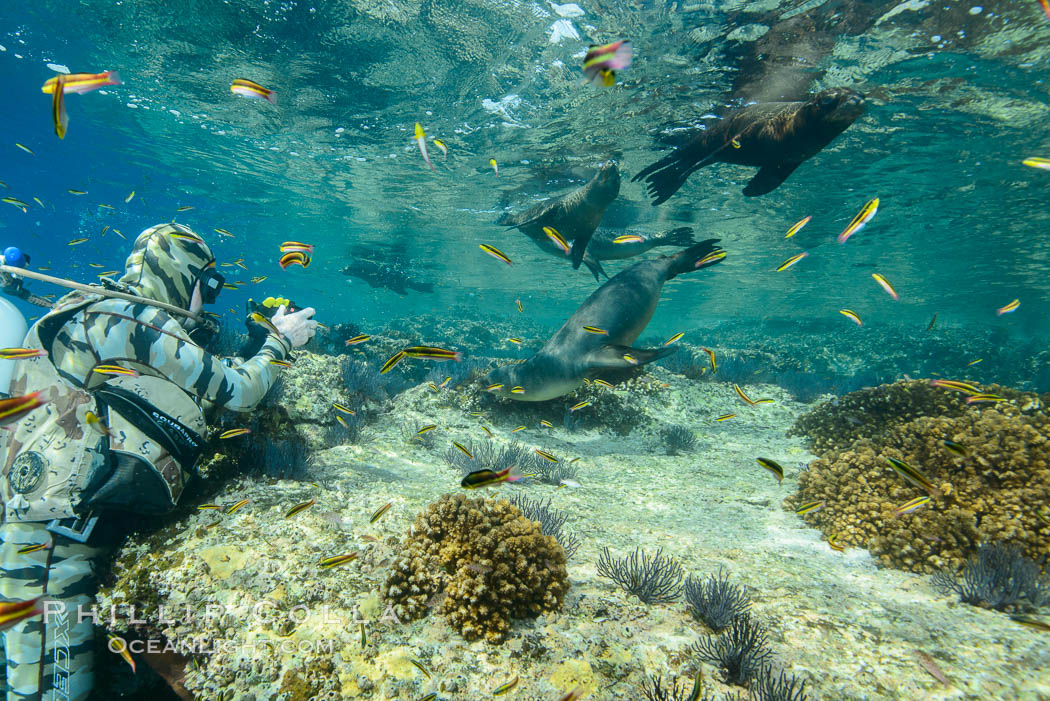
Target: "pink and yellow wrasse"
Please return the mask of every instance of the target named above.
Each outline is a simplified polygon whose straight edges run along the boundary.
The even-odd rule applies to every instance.
[[[1015,311],[1019,308],[1020,304],[1019,298],[1014,300],[1000,308],[996,312],[997,316],[1001,316],[1005,314],[1011,313]]]
[[[134,674],[136,671],[136,665],[134,660],[131,655],[129,648],[125,639],[112,633],[108,633],[108,640],[107,647],[113,652],[121,656],[124,661],[128,663]]]
[[[811,501],[806,503],[801,504],[795,512],[799,516],[815,512],[823,508],[825,505],[825,501]]]
[[[406,353],[403,350],[396,353],[384,363],[380,370],[380,374],[385,374],[391,370],[406,357]]]
[[[305,502],[301,502],[291,507],[285,514],[284,518],[289,518],[296,515],[309,508],[315,504],[315,499],[311,499]]]
[[[795,255],[784,261],[781,265],[776,268],[776,272],[781,272],[791,267],[809,255],[808,252],[804,251]]]
[[[100,365],[93,368],[93,372],[105,375],[121,375],[133,377],[139,377],[139,372],[133,369],[123,367],[114,365]]]
[[[737,384],[733,383],[733,388],[739,397],[750,406],[755,404],[754,400],[750,399]]]
[[[485,252],[495,258],[511,266],[512,262],[507,255],[493,246],[486,244],[480,244],[479,247]]]
[[[17,550],[17,554],[28,554],[39,551],[51,549],[54,544],[50,541],[46,541],[48,542],[25,545]]]
[[[784,239],[793,237],[796,234],[812,219],[812,216],[810,215],[791,226],[785,235]]]
[[[873,273],[872,278],[895,300],[899,300],[899,295],[885,277],[877,273]]]
[[[47,352],[42,349],[15,347],[13,348],[4,348],[0,349],[0,359],[7,360],[29,359],[47,356]]]
[[[515,676],[512,680],[501,685],[494,689],[492,693],[493,696],[499,696],[506,695],[516,687],[519,681],[519,677]]]
[[[371,517],[369,521],[370,525],[374,523],[386,513],[392,506],[392,502],[388,502],[375,511]]]
[[[228,439],[240,436],[249,434],[251,433],[250,429],[244,428],[237,428],[228,430],[220,434],[219,439]]]
[[[558,248],[562,250],[565,255],[568,255],[570,251],[570,246],[564,239],[557,230],[546,226],[542,229],[547,236]]]
[[[895,458],[887,457],[887,462],[896,473],[905,479],[914,486],[924,490],[931,495],[940,496],[942,493],[921,471],[905,462]]]
[[[583,70],[586,81],[598,86],[608,87],[615,84],[615,72],[629,67],[634,59],[630,40],[622,40],[604,45],[590,45],[584,59]]]
[[[1008,399],[994,394],[976,394],[965,399],[967,404],[982,403],[997,403],[1009,401]]]
[[[876,197],[865,204],[861,211],[853,218],[848,226],[838,235],[837,239],[840,244],[844,244],[852,235],[858,232],[874,217],[877,212],[880,199]]]
[[[429,158],[425,141],[426,139],[426,135],[420,123],[416,122],[414,130],[414,138],[417,143],[424,160],[431,169],[431,170],[436,172],[436,169]]]
[[[93,91],[111,85],[122,85],[118,71],[106,71],[99,74],[79,73],[57,76],[48,79],[41,88],[42,92],[48,94],[53,94],[60,77],[62,80],[64,94],[74,93],[81,94]]]
[[[231,85],[230,90],[233,94],[252,99],[264,99],[272,104],[276,104],[276,93],[252,81],[245,79],[234,79]]]
[[[982,391],[978,387],[972,384],[960,381],[947,380],[943,379],[936,379],[930,381],[931,386],[946,388],[972,395],[978,394]]]
[[[847,309],[843,309],[838,312],[855,322],[859,326],[864,326],[862,321],[857,313],[851,310]]]
[[[896,508],[894,511],[895,516],[898,517],[912,512],[931,502],[931,497],[927,495],[924,495],[911,500]]]
[[[52,116],[54,129],[56,134],[60,139],[64,139],[66,133],[68,122],[67,114],[65,109],[64,98],[65,92],[64,87],[66,76],[61,74],[55,78],[56,82],[56,86],[52,92]]]
[[[43,613],[42,596],[31,600],[24,601],[4,602],[0,603],[0,631],[6,630],[25,620],[34,617]]]
[[[1050,171],[1050,159],[1039,157],[1030,157],[1023,160],[1022,164],[1029,167],[1046,170]],[[1044,8],[1050,8],[1050,5],[1047,4],[1046,0],[1040,0],[1040,4],[1044,6]],[[1048,16],[1050,16],[1050,12],[1048,12]]]
[[[614,244],[639,243],[645,240],[642,236],[635,234],[626,234],[616,237],[613,241]]]
[[[727,254],[725,250],[718,250],[710,253],[705,256],[694,265],[694,268],[700,268],[716,262],[725,258]]]
[[[452,360],[459,362],[461,358],[461,354],[459,352],[437,347],[425,346],[412,346],[404,349],[403,351],[408,357],[419,358],[424,358],[444,360]]]
[[[258,312],[251,312],[248,316],[249,319],[266,329],[268,333],[273,335],[278,338],[282,337],[281,333],[272,322],[269,318]]]
[[[717,365],[716,358],[715,354],[713,350],[706,347],[702,347],[701,350],[705,352],[709,357],[712,374],[717,373]]]
[[[317,564],[323,569],[330,569],[353,561],[358,558],[358,553],[355,552],[321,559]]]
[[[241,509],[251,501],[246,498],[238,501],[231,505],[225,509],[225,514],[230,515]]]

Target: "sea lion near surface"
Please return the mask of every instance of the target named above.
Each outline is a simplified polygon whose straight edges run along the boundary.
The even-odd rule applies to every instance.
[[[720,239],[711,239],[696,244],[671,256],[663,256],[639,262],[622,271],[592,293],[538,352],[522,363],[502,366],[491,371],[487,377],[495,395],[521,401],[543,401],[569,394],[586,380],[598,376],[604,371],[623,370],[652,362],[675,351],[674,346],[655,349],[641,349],[630,347],[648,324],[656,308],[664,283],[678,275],[717,263],[725,257],[714,256],[705,262],[705,257],[722,250],[716,245]]]
[[[609,260],[622,260],[640,255],[656,247],[667,246],[677,246],[685,248],[694,244],[691,227],[680,227],[661,233],[655,233],[631,229],[615,229],[600,227],[595,231],[587,250],[587,254],[600,261]],[[643,240],[637,241],[625,241],[617,244],[615,240],[625,236],[637,236]]]
[[[640,255],[656,247],[665,246],[677,246],[685,248],[695,243],[691,227],[680,227],[661,233],[656,233],[634,230],[599,227],[592,236],[583,259],[583,264],[591,271],[596,281],[609,277],[600,262],[604,260],[622,260]],[[545,241],[536,241],[537,245],[546,252],[559,257],[565,257],[566,253],[547,236]],[[616,243],[617,239],[626,236],[633,236],[641,239]]]
[[[700,131],[671,153],[638,173],[632,180],[645,179],[654,206],[664,202],[676,192],[694,171],[712,162],[721,162],[760,167],[743,191],[744,196],[759,196],[774,190],[802,163],[818,153],[863,114],[865,107],[864,95],[846,88],[832,88],[814,94],[807,101],[758,103],[735,110],[710,128]]]
[[[497,224],[517,228],[527,235],[542,249],[549,252],[555,245],[543,230],[545,226],[556,230],[566,242],[572,242],[570,254],[573,268],[577,269],[583,261],[586,249],[606,210],[619,194],[620,174],[617,164],[610,160],[601,164],[597,173],[587,184],[561,197],[544,202],[516,215],[504,215]]]

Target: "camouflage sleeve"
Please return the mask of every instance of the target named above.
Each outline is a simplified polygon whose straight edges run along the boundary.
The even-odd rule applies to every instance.
[[[195,396],[216,405],[235,411],[250,411],[259,404],[277,378],[280,369],[270,360],[286,360],[290,354],[290,343],[270,335],[256,356],[229,366],[189,340],[181,323],[162,310],[142,305],[128,305],[123,311],[102,309],[104,304],[95,306],[85,314],[87,341],[92,346],[97,362],[123,364],[148,368],[155,374],[166,378]]]

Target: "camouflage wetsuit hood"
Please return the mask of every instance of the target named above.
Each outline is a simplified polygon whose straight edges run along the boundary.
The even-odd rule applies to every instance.
[[[206,268],[215,267],[215,258],[206,243],[187,227],[179,224],[170,223],[152,227],[142,232],[135,241],[132,251],[126,261],[124,275],[118,280],[139,296],[170,304],[188,310],[194,287]]]

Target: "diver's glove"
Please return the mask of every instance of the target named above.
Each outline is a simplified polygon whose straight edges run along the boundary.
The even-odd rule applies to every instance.
[[[287,313],[287,307],[281,306],[274,315],[271,320],[273,324],[289,341],[293,348],[303,346],[315,335],[318,322],[311,319],[315,312],[314,308],[307,308],[291,313]]]

